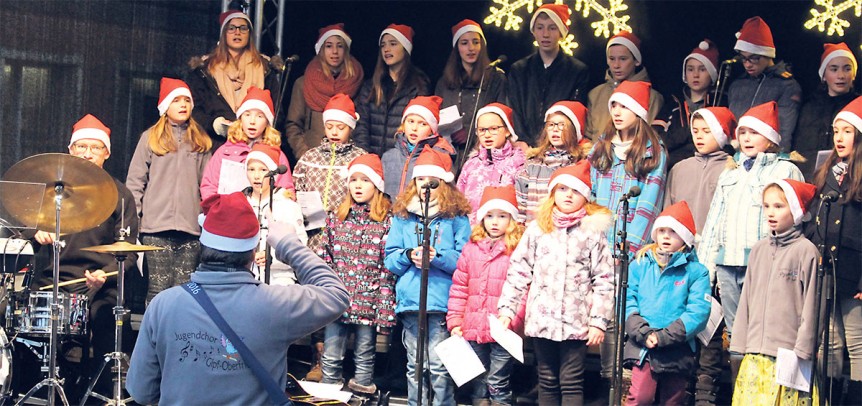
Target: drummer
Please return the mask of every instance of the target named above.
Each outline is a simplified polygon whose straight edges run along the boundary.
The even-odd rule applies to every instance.
[[[116,303],[117,286],[115,277],[106,278],[106,274],[119,269],[113,255],[81,251],[81,248],[111,244],[117,241],[121,228],[126,227],[131,231],[126,237],[127,241],[134,243],[138,235],[138,219],[133,196],[122,182],[112,177],[118,192],[118,201],[115,209],[107,220],[90,230],[61,236],[61,240],[66,242],[60,253],[60,282],[86,277],[86,282],[59,288],[66,293],[88,294],[90,305],[89,325],[93,354],[89,369],[93,374],[106,353],[114,352],[114,323],[113,308]],[[110,129],[92,115],[88,114],[75,124],[68,149],[71,155],[85,159],[102,168],[111,153]],[[52,285],[52,250],[50,246],[56,237],[53,232],[39,231],[35,235],[36,242],[44,246],[37,255],[35,281],[30,289],[35,290],[39,287]],[[111,373],[103,373],[95,389],[97,393],[110,394]],[[136,272],[136,253],[130,253],[125,260],[125,273]],[[67,389],[71,380],[67,378]],[[84,384],[89,377],[84,376]],[[123,215],[123,201],[125,206]]]

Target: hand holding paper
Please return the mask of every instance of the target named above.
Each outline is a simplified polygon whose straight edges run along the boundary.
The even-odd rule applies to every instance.
[[[524,363],[523,346],[523,339],[516,333],[504,327],[500,320],[492,315],[488,315],[491,337],[521,363]]]

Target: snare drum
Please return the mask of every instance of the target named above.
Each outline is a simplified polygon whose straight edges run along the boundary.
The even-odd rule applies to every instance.
[[[48,337],[51,332],[50,320],[51,316],[51,308],[53,301],[52,292],[40,292],[30,292],[26,307],[22,308],[20,313],[16,312],[17,321],[16,326],[18,334],[40,337]],[[87,335],[87,325],[89,308],[88,304],[89,300],[86,295],[73,293],[58,293],[59,315],[58,334],[65,335]]]

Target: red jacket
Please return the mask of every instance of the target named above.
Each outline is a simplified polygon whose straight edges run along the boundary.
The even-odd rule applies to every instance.
[[[495,342],[491,337],[487,315],[497,316],[497,305],[509,267],[509,256],[506,252],[505,242],[501,239],[494,241],[487,238],[477,243],[471,242],[465,245],[452,278],[453,283],[450,289],[447,318],[447,325],[450,330],[460,326],[465,340],[481,343]],[[518,308],[518,314],[512,321],[509,328],[522,335],[527,294]]]

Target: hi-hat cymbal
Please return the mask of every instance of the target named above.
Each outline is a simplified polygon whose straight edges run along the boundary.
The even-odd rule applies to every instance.
[[[163,250],[163,247],[133,244],[126,241],[119,241],[109,245],[103,245],[81,248],[81,250],[86,251],[101,253],[117,254],[120,253],[141,252]]]
[[[18,162],[5,173],[0,188],[0,200],[7,212],[22,224],[46,231],[55,232],[55,207],[56,188],[61,187],[60,233],[65,234],[80,232],[94,228],[109,218],[117,206],[118,194],[116,185],[112,177],[100,167],[84,159],[67,154],[51,153],[32,156]],[[45,184],[40,207],[34,211],[34,201],[38,202],[38,196],[26,196],[27,191],[32,190],[32,183]]]

